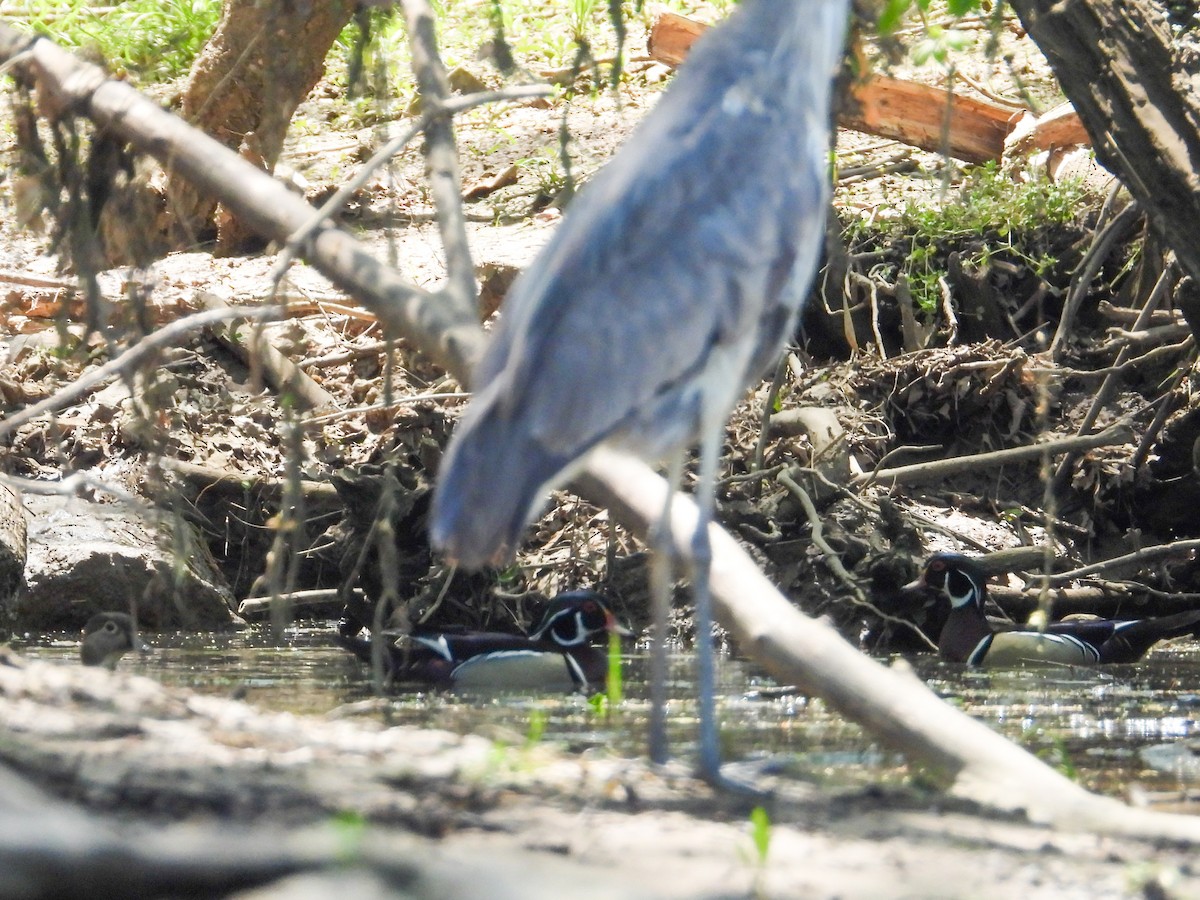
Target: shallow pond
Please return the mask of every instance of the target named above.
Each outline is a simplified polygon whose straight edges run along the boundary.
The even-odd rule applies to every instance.
[[[509,744],[535,739],[558,741],[573,751],[607,747],[627,756],[644,753],[647,708],[646,648],[640,644],[625,660],[626,700],[614,714],[606,717],[580,696],[473,697],[421,692],[393,696],[386,705],[368,704],[372,691],[368,669],[330,642],[332,623],[289,628],[282,646],[274,644],[266,627],[255,626],[237,634],[145,634],[151,650],[124,658],[120,668],[203,693],[241,697],[264,708],[310,714],[355,714],[487,736]],[[1088,669],[972,671],[927,657],[913,659],[917,672],[940,695],[1098,790],[1121,796],[1137,791],[1200,793],[1200,756],[1193,757],[1186,744],[1200,744],[1200,644],[1187,643],[1157,650],[1139,665]],[[728,759],[770,758],[774,769],[805,779],[835,784],[893,781],[909,777],[902,758],[884,749],[822,703],[775,684],[749,664],[726,656],[719,663],[722,733]],[[678,754],[689,754],[695,726],[690,654],[672,656],[671,709],[672,747]],[[77,635],[44,635],[12,642],[28,657],[74,661],[78,652]]]

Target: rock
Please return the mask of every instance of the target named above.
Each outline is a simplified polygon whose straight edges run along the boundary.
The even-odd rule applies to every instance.
[[[101,504],[78,498],[53,495],[25,497],[24,506],[30,517],[28,561],[25,572],[26,590],[7,606],[14,629],[23,630],[79,629],[93,613],[108,610],[128,610],[135,604],[140,625],[151,630],[179,628],[202,630],[220,630],[245,624],[233,611],[234,598],[199,535],[186,523],[124,504]]]
[[[27,534],[25,514],[18,493],[0,483],[0,610],[11,609],[14,601],[22,586],[27,554]],[[7,616],[0,623],[0,638],[7,637]]]

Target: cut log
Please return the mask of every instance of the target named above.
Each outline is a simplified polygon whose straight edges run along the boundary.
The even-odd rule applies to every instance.
[[[853,85],[850,94],[854,109],[841,111],[839,126],[898,141],[927,151],[945,154],[974,164],[1042,150],[1088,143],[1088,136],[1068,103],[1041,117],[986,100],[949,93],[944,88],[883,76],[871,76]],[[655,20],[648,42],[648,53],[655,59],[673,67],[683,61],[689,48],[708,26],[673,13],[664,13]]]
[[[1005,140],[1019,112],[991,102],[949,93],[945,89],[915,82],[877,76],[851,87],[851,98],[857,109],[845,110],[838,120],[842,127],[897,140],[930,152],[940,152],[971,163],[979,163],[1002,158],[1004,152]]]

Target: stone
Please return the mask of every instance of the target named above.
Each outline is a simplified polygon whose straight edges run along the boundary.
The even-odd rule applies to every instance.
[[[99,503],[77,497],[42,495],[25,497],[24,504],[29,517],[29,548],[25,576],[26,588],[10,606],[9,619],[17,630],[80,629],[89,617],[99,611],[134,611],[143,629],[223,630],[245,624],[234,612],[234,597],[202,540],[190,524],[147,506],[137,507],[124,503]]]

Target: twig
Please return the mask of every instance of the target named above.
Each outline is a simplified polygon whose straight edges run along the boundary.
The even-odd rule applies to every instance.
[[[1140,208],[1136,202],[1132,202],[1123,209],[1101,230],[1096,233],[1093,242],[1086,255],[1080,271],[1070,287],[1055,335],[1049,348],[1051,360],[1059,361],[1068,336],[1072,331],[1079,306],[1114,245],[1123,237],[1127,228],[1131,226],[1141,213]]]
[[[168,324],[145,336],[115,359],[88,373],[77,381],[31,407],[26,408],[0,422],[0,437],[9,434],[22,425],[44,414],[60,410],[78,401],[100,383],[112,376],[131,371],[145,358],[179,341],[193,332],[217,323],[237,318],[242,318],[262,321],[285,318],[288,310],[282,306],[261,307],[232,307],[227,309],[198,312]]]
[[[1125,422],[1119,422],[1096,434],[1058,439],[1025,446],[888,469],[880,469],[852,477],[851,485],[862,486],[878,481],[893,484],[911,484],[933,480],[963,471],[995,467],[1013,463],[1021,463],[1040,458],[1045,452],[1054,455],[1122,443],[1130,438],[1132,431]]]
[[[321,415],[313,416],[304,420],[305,425],[323,424],[332,421],[378,410],[396,409],[401,407],[423,402],[437,402],[454,399],[467,399],[472,395],[468,392],[458,391],[428,393],[393,399],[391,403],[383,402],[360,407],[339,410]]]
[[[1173,256],[1169,254],[1158,280],[1147,298],[1133,327],[1136,331],[1144,328],[1161,301],[1167,294],[1173,282],[1176,266]],[[1110,374],[1103,382],[1078,429],[1080,435],[1090,432],[1100,414],[1110,401],[1117,387],[1117,374]],[[1053,479],[1053,490],[1057,495],[1065,488],[1078,459],[1078,453],[1068,453],[1060,461]],[[1124,346],[1118,354],[1113,366],[1119,367],[1128,359],[1132,351],[1129,346]]]
[[[321,610],[327,607],[341,603],[340,591],[336,588],[324,589],[301,590],[283,593],[273,596],[249,597],[241,601],[238,607],[238,615],[249,618],[269,615],[273,603],[278,602],[287,603],[292,610],[314,609]],[[362,596],[361,589],[355,589],[356,594]]]
[[[957,317],[954,311],[951,289],[945,277],[939,276],[937,280],[942,310],[947,322],[948,332],[946,341],[947,345],[952,347],[957,343],[959,326]]]
[[[854,577],[843,565],[835,549],[824,539],[822,519],[807,491],[786,472],[780,472],[778,479],[801,503],[810,526],[810,534],[812,541],[824,554],[823,561],[833,574],[852,594],[856,605],[866,608],[883,621],[908,628],[921,637],[931,650],[937,651],[936,645],[918,628],[908,620],[885,613],[867,599],[866,595]]]
[[[1142,436],[1138,446],[1130,459],[1130,467],[1135,473],[1143,466],[1169,417],[1176,407],[1171,401],[1183,380],[1189,375],[1196,358],[1197,350],[1193,342],[1185,358],[1180,364],[1158,402],[1154,418]]]
[[[778,395],[788,370],[788,356],[786,352],[781,356],[776,365],[771,384],[767,394],[760,422],[760,432],[755,446],[752,463],[752,473],[760,472],[762,468],[766,447],[770,437],[769,427]]]
[[[453,314],[466,320],[478,318],[475,277],[461,199],[462,189],[452,120],[438,116],[426,124],[424,150],[428,169],[426,177],[437,214],[447,274],[443,300],[451,309]],[[451,94],[448,77],[438,51],[435,30],[435,13],[427,0],[403,0],[402,5],[407,22],[411,59],[422,102],[444,107]]]
[[[1101,300],[1097,307],[1097,312],[1106,319],[1127,325],[1132,325],[1136,322],[1141,321],[1142,310],[1117,305],[1107,300]],[[1150,317],[1149,324],[1157,326],[1184,322],[1182,314],[1174,310],[1155,310]]]
[[[1167,544],[1141,548],[1128,554],[1095,563],[1065,572],[1048,576],[1036,576],[1034,580],[1040,583],[1044,580],[1052,585],[1059,585],[1097,573],[1146,563],[1181,554],[1189,554],[1200,549],[1200,539],[1189,539]]]

